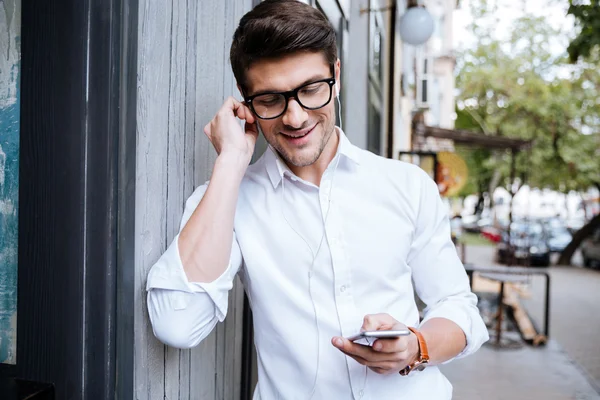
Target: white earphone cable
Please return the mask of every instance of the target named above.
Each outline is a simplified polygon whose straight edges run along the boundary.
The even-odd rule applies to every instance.
[[[317,362],[315,376],[309,398],[312,399],[316,390],[320,366],[320,331],[318,315],[312,292],[312,279],[313,269],[318,255],[326,235],[326,225],[331,209],[331,197],[335,175],[336,173],[340,158],[339,154],[338,154],[332,175],[331,184],[328,195],[328,205],[323,224],[323,231],[316,252],[313,252],[311,247],[306,239],[294,228],[285,215],[285,199],[284,195],[285,191],[285,177],[282,177],[282,214],[285,221],[296,234],[307,246],[313,258],[308,273],[308,289],[313,309],[315,319],[316,333],[317,338],[316,342],[317,346]]]
[[[312,399],[315,393],[317,384],[320,367],[320,331],[318,315],[312,292],[312,278],[314,266],[326,235],[326,225],[330,213],[332,200],[331,197],[335,175],[340,161],[340,155],[337,153],[335,166],[332,175],[328,197],[328,204],[327,209],[323,223],[323,231],[315,253],[308,242],[292,225],[287,218],[285,212],[285,173],[282,177],[282,193],[281,197],[282,205],[282,214],[284,219],[288,225],[307,246],[313,258],[308,273],[308,290],[314,313],[316,330],[317,356],[315,376],[309,398]],[[342,112],[341,103],[339,97],[339,87],[336,83],[336,99],[338,104],[340,127],[342,131]],[[365,376],[363,387],[366,387],[367,373],[367,369],[365,366]]]
[[[340,129],[343,130],[343,125],[342,110],[341,103],[339,97],[339,90],[336,98],[338,106],[339,120]]]

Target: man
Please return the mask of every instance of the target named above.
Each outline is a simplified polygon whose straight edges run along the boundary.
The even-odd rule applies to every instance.
[[[340,67],[336,48],[335,31],[320,11],[300,2],[266,0],[242,18],[234,36],[230,55],[232,67],[244,103],[229,98],[204,130],[218,153],[210,182],[196,190],[187,201],[179,234],[150,272],[147,285],[149,313],[155,335],[168,345],[183,348],[197,346],[226,315],[228,292],[237,273],[241,278],[252,306],[259,373],[255,399],[450,399],[452,388],[435,365],[476,351],[488,337],[465,273],[451,240],[448,218],[434,182],[416,166],[377,156],[351,145],[340,128],[335,127],[335,99],[339,93]],[[410,335],[354,344],[346,338],[360,331],[401,330],[411,327]],[[249,167],[259,130],[270,145],[262,158]],[[428,306],[420,322],[413,289]]]

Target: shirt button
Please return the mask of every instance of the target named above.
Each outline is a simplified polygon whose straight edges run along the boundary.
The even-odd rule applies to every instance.
[[[359,398],[362,398],[364,394],[364,391],[362,390],[361,389],[358,393]]]
[[[344,285],[340,287],[340,292],[343,292],[341,293],[345,292],[346,288],[346,286]]]

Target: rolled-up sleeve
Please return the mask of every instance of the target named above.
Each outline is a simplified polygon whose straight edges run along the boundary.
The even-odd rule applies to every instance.
[[[408,257],[408,264],[411,268],[416,292],[419,297],[427,306],[424,312],[424,318],[421,324],[433,318],[445,318],[454,322],[462,329],[466,337],[467,344],[464,350],[455,358],[459,358],[472,354],[482,346],[489,338],[487,329],[480,315],[477,305],[477,296],[471,292],[468,278],[465,270],[459,258],[455,247],[451,240],[450,227],[447,209],[442,202],[435,182],[423,172],[421,179],[421,193],[414,237]]]
[[[146,285],[149,317],[156,337],[167,345],[179,348],[188,348],[196,346],[210,333],[217,323],[224,320],[227,313],[228,301],[228,293],[233,286],[234,279],[242,264],[241,252],[234,233],[231,253],[228,267],[222,275],[210,283],[189,282],[185,273],[180,256],[178,243],[179,235],[176,236],[166,251],[152,267],[149,273]],[[183,228],[200,202],[206,190],[207,185],[198,188],[187,201],[179,230]]]

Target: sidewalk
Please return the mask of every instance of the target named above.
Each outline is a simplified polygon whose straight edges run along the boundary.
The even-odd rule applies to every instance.
[[[491,347],[484,346],[473,356],[440,367],[442,371],[454,386],[453,400],[565,400],[569,399],[578,400],[593,400],[600,399],[599,395],[590,384],[583,373],[569,358],[556,341],[550,340],[546,346],[535,348],[526,346],[519,350],[495,350]]]
[[[527,345],[518,350],[496,350],[492,347],[484,346],[474,355],[465,359],[455,361],[440,368],[454,386],[454,400],[538,400],[568,400],[600,400],[600,393],[591,373],[595,373],[596,360],[600,360],[600,347],[597,340],[590,340],[590,330],[579,332],[586,323],[586,318],[596,318],[598,301],[589,301],[593,297],[598,298],[595,290],[590,291],[588,287],[583,288],[578,280],[590,280],[589,271],[551,267],[551,274],[557,279],[553,279],[551,291],[551,329],[550,340],[546,346],[534,347]],[[467,262],[485,265],[493,265],[494,247],[468,247],[467,252]],[[565,293],[570,293],[579,289],[585,289],[585,302],[578,303],[578,311],[574,313],[573,303]],[[583,342],[589,354],[587,358],[582,358],[579,353],[573,351],[572,342]],[[565,329],[571,330],[571,334],[566,337],[557,333]],[[579,362],[584,361],[586,371],[571,357],[577,357]],[[535,286],[532,295],[536,299],[540,294]],[[600,271],[591,271],[599,275],[592,278],[600,278]],[[534,312],[534,319],[542,316]],[[568,346],[569,355],[562,346]],[[573,325],[573,318],[580,322]],[[524,303],[530,303],[534,299],[530,299]]]

